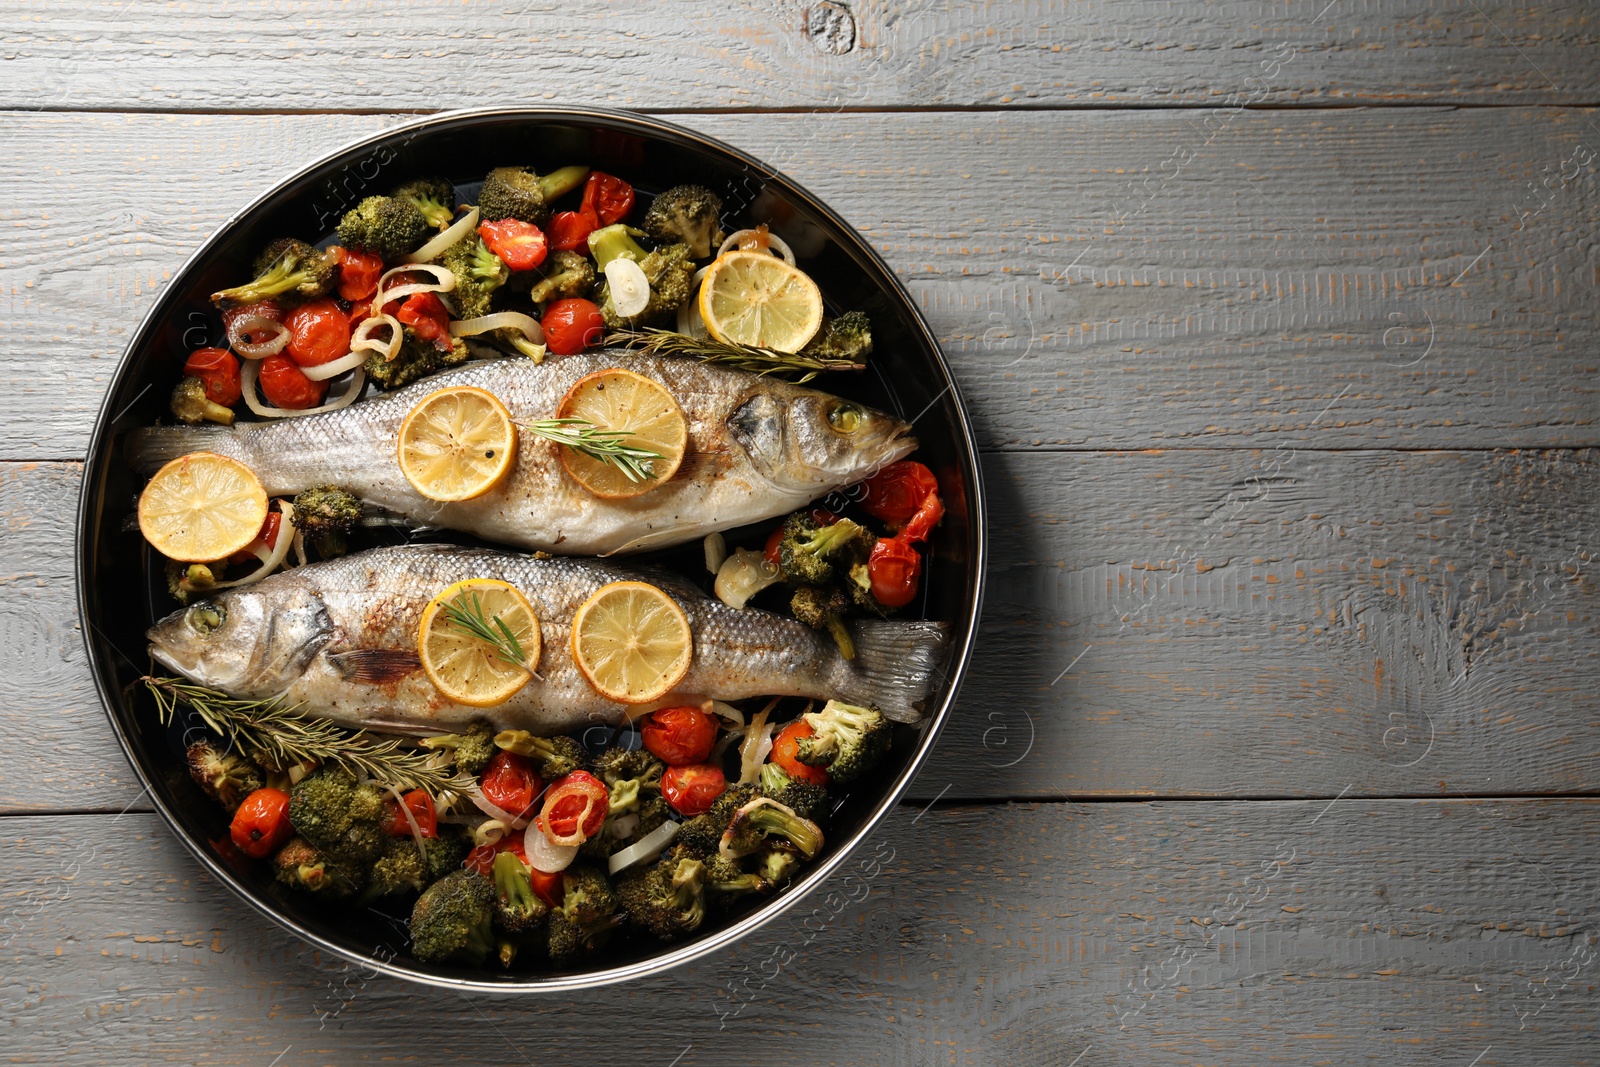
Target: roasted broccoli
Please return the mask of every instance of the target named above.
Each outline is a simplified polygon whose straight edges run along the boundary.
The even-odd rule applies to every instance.
[[[686,850],[675,848],[646,870],[634,872],[618,882],[617,893],[622,909],[632,922],[646,929],[663,941],[670,941],[695,931],[701,924],[706,914],[705,864]]]
[[[169,405],[172,413],[181,423],[197,424],[205,420],[227,426],[233,423],[235,416],[233,410],[211,400],[207,393],[204,381],[197,377],[185,377],[180,381],[171,394]]]
[[[699,185],[682,185],[666,189],[653,200],[642,221],[642,228],[659,241],[685,243],[692,258],[702,259],[710,255],[725,238],[718,225],[723,203],[716,194]]]
[[[717,902],[754,894],[766,894],[773,887],[761,874],[744,870],[737,861],[714,854],[705,861],[705,887],[711,900]]]
[[[324,558],[341,555],[348,550],[346,535],[361,520],[363,509],[360,500],[346,490],[333,485],[324,485],[305,489],[294,498],[291,522],[294,527],[304,533]]]
[[[834,580],[841,567],[846,568],[857,559],[864,560],[870,553],[876,539],[867,529],[849,519],[840,519],[826,526],[819,524],[808,511],[799,511],[786,518],[779,548],[779,564],[786,580],[823,586]]]
[[[426,851],[418,849],[416,841],[410,837],[389,836],[383,843],[379,856],[373,863],[363,901],[368,903],[381,897],[419,892],[433,880]]]
[[[507,730],[497,734],[493,740],[496,746],[533,759],[540,775],[547,783],[578,769],[587,769],[589,765],[588,755],[579,742],[567,736],[539,737],[522,730]]]
[[[476,965],[481,963],[497,946],[491,927],[496,894],[493,882],[473,870],[458,870],[442,878],[424,890],[414,906],[410,922],[413,955],[425,962],[450,961]]]
[[[506,851],[497,854],[492,868],[496,897],[494,909],[494,922],[497,929],[512,934],[523,934],[531,931],[544,921],[549,911],[548,906],[534,893],[527,868],[513,852]]]
[[[851,310],[825,323],[823,327],[801,351],[802,355],[831,359],[845,359],[855,363],[865,363],[872,350],[872,341],[869,320],[865,313]]]
[[[372,196],[364,199],[342,217],[337,227],[337,236],[340,244],[347,248],[376,254],[385,260],[399,259],[418,248],[428,236],[430,225],[424,213],[410,200],[398,197]]]
[[[452,751],[455,766],[464,773],[475,776],[481,773],[496,751],[493,726],[483,720],[475,720],[465,732],[435,736],[422,739],[419,743],[426,748]]]
[[[406,183],[395,189],[391,195],[396,198],[408,201],[419,210],[429,225],[442,230],[449,225],[454,216],[455,192],[450,182],[440,178],[419,179]]]
[[[738,858],[756,852],[771,838],[790,843],[807,859],[813,858],[823,845],[823,833],[816,823],[798,816],[790,809],[768,798],[759,796],[738,807],[719,841],[719,853],[726,858]]]
[[[289,818],[292,826],[327,858],[345,868],[367,867],[381,853],[386,836],[379,825],[384,814],[385,792],[374,784],[361,785],[347,772],[327,765],[300,780],[290,791]]]
[[[382,353],[376,352],[369,356],[364,365],[367,376],[382,388],[393,389],[401,387],[428,375],[443,366],[458,364],[468,359],[470,354],[464,342],[458,338],[450,339],[450,348],[442,349],[433,341],[423,338],[410,327],[405,325],[401,347],[393,360],[385,360]]]
[[[594,773],[610,786],[626,780],[638,780],[648,787],[659,789],[660,780],[666,765],[646,749],[630,749],[614,746],[603,751],[594,761]]]
[[[737,809],[757,795],[754,786],[730,785],[708,811],[683,822],[673,844],[689,848],[696,856],[708,857],[717,855],[722,835]]]
[[[595,859],[605,858],[661,826],[670,817],[670,809],[660,794],[660,781],[666,765],[646,750],[629,750],[615,747],[606,750],[595,761],[595,771],[609,787],[609,805],[603,828],[580,846],[581,853]],[[625,832],[618,828],[630,826]]]
[[[295,889],[316,894],[327,899],[342,899],[356,892],[365,881],[362,869],[345,869],[331,863],[304,837],[297,836],[290,839],[272,858],[276,881]]]
[[[562,963],[593,952],[602,945],[610,931],[620,924],[624,916],[618,912],[618,901],[605,875],[595,868],[581,864],[575,864],[566,870],[563,881],[564,890],[562,907],[550,910],[548,924],[548,947],[551,960]]]
[[[505,263],[474,233],[448,247],[437,261],[455,276],[456,286],[447,296],[454,302],[459,318],[468,319],[490,314],[493,295],[509,279],[511,272]]]
[[[878,761],[889,748],[893,728],[881,713],[873,709],[846,704],[838,701],[829,701],[820,712],[806,713],[802,719],[813,727],[813,734],[798,741],[797,758],[807,765],[828,768],[830,781],[843,784],[857,779]]]
[[[623,317],[617,314],[607,286],[603,284],[598,294],[602,315],[609,330],[621,330],[671,321],[676,311],[691,297],[694,265],[687,252],[687,246],[680,243],[664,246],[647,254],[639,263],[649,285],[650,293],[646,306],[637,316]]]
[[[237,753],[220,751],[211,741],[199,741],[189,746],[186,752],[186,762],[191,777],[203,792],[223,806],[230,814],[235,812],[245,797],[265,784],[263,772],[254,762]]]
[[[792,849],[776,846],[769,846],[758,854],[756,869],[761,878],[773,887],[780,886],[788,882],[798,870],[802,862],[799,854]]]
[[[622,258],[641,263],[650,253],[634,240],[634,236],[644,236],[642,231],[622,223],[618,223],[598,228],[591,232],[587,239],[588,248],[598,271],[602,271],[613,259]]]
[[[796,619],[818,630],[827,630],[844,658],[849,661],[855,659],[854,641],[842,618],[851,605],[851,599],[839,586],[830,584],[826,586],[800,585],[791,596],[790,608]]]
[[[284,238],[270,243],[257,259],[253,267],[254,280],[244,285],[215,292],[210,299],[219,307],[253,303],[268,299],[277,299],[281,302],[299,302],[324,296],[332,289],[338,278],[338,266],[335,253],[320,251],[298,239]]]
[[[575,251],[557,250],[552,253],[543,268],[543,277],[532,285],[528,295],[533,303],[542,304],[555,299],[587,296],[596,279],[595,268],[588,258]]]
[[[481,218],[488,222],[512,218],[542,226],[549,217],[549,204],[581,183],[587,174],[587,167],[562,167],[541,178],[530,169],[503,167],[492,170],[483,183],[478,199]]]
[[[769,762],[762,766],[758,787],[760,794],[788,807],[803,818],[819,822],[830,813],[832,802],[825,786],[792,778],[779,764]]]
[[[473,847],[471,839],[465,832],[440,825],[438,836],[427,840],[428,882],[431,883],[460,868],[465,858]]]

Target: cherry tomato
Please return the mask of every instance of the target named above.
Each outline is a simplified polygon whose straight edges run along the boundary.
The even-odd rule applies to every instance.
[[[560,907],[564,904],[564,872],[544,872],[529,868],[529,875],[532,887],[536,895],[552,909]]]
[[[494,844],[478,846],[469,851],[462,864],[464,868],[473,870],[485,876],[491,876],[494,859],[499,853],[509,851],[526,863],[523,834],[519,832],[512,832]]]
[[[304,304],[291,311],[285,321],[291,332],[285,351],[301,367],[321,365],[346,355],[350,349],[350,323],[348,317],[332,299],[323,299]]]
[[[207,347],[192,352],[184,364],[183,373],[184,377],[198,377],[204,382],[207,396],[214,403],[230,407],[241,399],[240,362],[231,352],[223,348]]]
[[[270,509],[254,541],[245,549],[229,557],[228,563],[245,564],[259,564],[260,560],[250,549],[262,544],[269,550],[275,548],[281,524],[282,514],[280,510]]]
[[[235,814],[230,827],[230,836],[234,845],[246,855],[256,859],[266,858],[287,842],[294,832],[288,817],[289,794],[279,789],[262,788],[254,791],[245,799]]]
[[[225,330],[231,336],[233,325],[237,320],[246,316],[258,316],[277,322],[283,321],[284,313],[281,305],[272,300],[265,300],[251,304],[239,305],[226,309],[221,313]],[[263,329],[259,329],[245,333],[241,339],[247,343],[258,344],[269,340],[273,336]]]
[[[383,261],[380,255],[335,247],[340,270],[338,288],[339,295],[347,301],[356,301],[369,298],[374,294],[383,271]]]
[[[402,798],[417,824],[421,838],[434,838],[438,836],[436,810],[431,796],[426,790],[416,789],[403,794]],[[385,803],[385,814],[382,828],[386,833],[396,836],[411,836],[411,825],[392,798]]]
[[[721,767],[702,763],[693,765],[669,767],[663,774],[661,784],[662,796],[673,809],[686,816],[696,816],[709,810],[713,803],[728,787]]]
[[[566,211],[555,213],[546,228],[550,248],[557,250],[586,252],[588,235],[599,227],[599,219],[594,210],[586,206],[577,211]]]
[[[527,817],[537,797],[544,788],[544,784],[529,758],[501,749],[496,753],[482,775],[480,787],[484,797],[496,806],[518,818]]]
[[[538,268],[544,261],[548,251],[545,235],[536,225],[516,219],[481,223],[477,231],[487,247],[513,271],[523,271]]]
[[[905,542],[892,538],[880,538],[875,544],[869,556],[868,567],[872,595],[885,607],[896,608],[905,606],[916,596],[922,561],[915,549]]]
[[[411,327],[420,337],[434,342],[435,346],[444,349],[450,348],[448,332],[449,314],[448,310],[436,294],[429,292],[414,294],[403,303],[395,315],[400,322]]]
[[[604,336],[604,320],[599,309],[593,302],[579,298],[567,298],[553,301],[546,310],[542,323],[549,352],[560,355],[580,354],[586,347],[599,343]]]
[[[587,177],[583,199],[583,207],[592,209],[602,225],[610,225],[619,222],[627,216],[634,205],[635,195],[633,187],[626,181],[598,171],[594,171]]]
[[[916,512],[900,531],[897,538],[909,544],[914,544],[926,540],[933,529],[944,516],[944,508],[938,492],[930,492]]]
[[[314,382],[307,378],[294,361],[286,356],[274,355],[262,359],[259,374],[260,390],[269,404],[277,407],[296,410],[314,407],[321,403],[329,387],[326,381]]]
[[[544,806],[538,818],[538,825],[552,842],[559,845],[579,844],[600,830],[609,809],[609,792],[605,784],[587,772],[578,770],[564,776],[552,785],[547,793]]]
[[[353,331],[361,322],[372,314],[372,303],[371,298],[358,300],[353,302],[348,313],[348,318]]]
[[[718,730],[716,721],[695,706],[682,706],[657,710],[646,717],[642,727],[643,746],[668,765],[677,766],[700,763],[707,759],[715,741]]]
[[[929,467],[914,461],[900,461],[889,465],[867,479],[864,485],[867,492],[860,503],[864,510],[883,521],[897,525],[907,522],[917,511],[929,493],[937,491],[937,482]]]
[[[814,735],[814,728],[803,719],[797,719],[786,725],[776,736],[769,758],[795,780],[826,786],[828,779],[827,768],[809,766],[798,760],[798,740]]]
[[[782,524],[772,531],[764,547],[763,556],[766,561],[775,566],[780,566],[781,545],[783,538],[784,530]]]

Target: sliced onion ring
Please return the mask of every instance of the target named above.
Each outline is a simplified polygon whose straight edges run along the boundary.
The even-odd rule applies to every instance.
[[[238,317],[230,324],[227,334],[230,345],[237,354],[247,359],[261,359],[281,352],[287,344],[291,335],[289,328],[283,323],[259,314],[251,314]],[[272,330],[274,335],[269,341],[251,342],[246,339],[247,335],[262,328]]]
[[[452,337],[468,337],[503,328],[517,329],[533,343],[542,345],[545,341],[543,329],[539,322],[528,315],[512,311],[504,311],[474,318],[451,321],[449,325],[449,332]]]
[[[776,251],[780,257],[790,266],[796,266],[794,254],[786,242],[776,235],[769,231],[767,237],[769,248]],[[716,253],[719,257],[738,246],[740,239],[755,232],[753,228],[747,228],[736,232],[727,237]]]
[[[464,237],[476,227],[480,213],[478,207],[473,207],[469,212],[446,229],[438,234],[414,252],[403,258],[403,262],[410,264],[422,264],[435,258]]]
[[[366,357],[365,353],[353,351],[348,354],[326,363],[301,369],[308,379],[314,381],[323,381],[361,366],[365,361]]]
[[[403,337],[402,326],[393,315],[381,314],[364,319],[356,328],[352,337],[351,346],[352,352],[378,352],[386,362],[392,361],[398,353]],[[372,336],[373,330],[386,324],[390,329],[389,340],[378,340]]]
[[[520,829],[528,824],[528,819],[517,816],[499,807],[488,800],[479,790],[475,790],[466,796],[472,803],[492,819],[499,821],[514,829]]]
[[[260,366],[259,361],[246,361],[241,372],[241,389],[244,401],[253,413],[266,418],[283,418],[304,416],[340,409],[349,405],[359,396],[365,384],[366,378],[364,370],[359,367],[354,371],[344,393],[334,400],[319,406],[307,409],[286,409],[265,404],[256,395]]]
[[[286,500],[279,500],[278,504],[283,517],[281,521],[277,543],[258,569],[239,579],[215,583],[206,587],[205,592],[248,585],[260,581],[278,569],[285,561],[295,539],[289,535],[288,528],[292,525],[294,509],[292,503]]]
[[[535,821],[527,826],[524,838],[524,850],[530,866],[544,873],[556,873],[564,870],[571,864],[578,854],[578,845],[557,845],[551,842]]]
[[[447,268],[434,264],[421,263],[413,265],[404,265],[392,268],[381,276],[370,307],[374,315],[382,315],[387,305],[421,292],[452,292],[456,286],[456,276]],[[420,273],[431,275],[437,280],[433,283],[408,282],[386,291],[384,286],[395,274]]]
[[[617,257],[606,264],[604,271],[607,282],[609,299],[617,315],[626,318],[632,318],[642,313],[648,305],[650,294],[650,286],[647,276],[638,264],[622,257]]]
[[[608,864],[609,873],[613,875],[636,864],[656,858],[679,830],[680,823],[668,820],[635,843],[617,852],[610,857]]]

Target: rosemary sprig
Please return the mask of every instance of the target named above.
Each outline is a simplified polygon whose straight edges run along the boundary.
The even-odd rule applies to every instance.
[[[586,420],[575,418],[559,418],[535,421],[523,427],[531,433],[563,445],[619,469],[630,481],[638,482],[654,478],[655,474],[650,461],[664,458],[659,452],[627,445],[625,441],[634,431],[601,429]]]
[[[502,660],[514,666],[527,669],[526,655],[516,636],[498,615],[486,617],[477,593],[473,592],[455,599],[444,607],[446,622],[461,632],[490,644]]]
[[[153,695],[162,724],[170,724],[180,703],[190,708],[213,732],[250,753],[258,761],[282,769],[304,762],[336,763],[353,774],[405,788],[423,788],[435,795],[445,791],[470,792],[476,784],[449,766],[437,764],[438,754],[429,750],[405,747],[399,738],[378,739],[342,729],[326,719],[297,715],[298,704],[285,706],[282,697],[263,700],[240,699],[176,678],[146,676],[139,679]]]
[[[785,353],[766,348],[693,337],[679,332],[656,328],[649,328],[643,331],[624,331],[611,334],[605,340],[605,344],[632,347],[646,354],[697,357],[701,362],[727,365],[761,375],[797,376],[793,380],[798,383],[808,382],[822,371],[862,371],[866,366],[847,359],[806,355],[802,353]]]

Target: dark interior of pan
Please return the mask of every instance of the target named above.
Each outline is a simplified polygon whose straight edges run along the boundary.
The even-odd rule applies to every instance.
[[[909,296],[864,240],[809,193],[742,153],[707,137],[652,119],[597,109],[460,111],[402,127],[352,145],[282,183],[221,228],[170,282],[134,336],[104,401],[87,458],[78,527],[79,596],[89,658],[113,728],[163,816],[214,875],[250,903],[305,939],[390,974],[436,984],[491,989],[569,989],[651,973],[727,944],[769,919],[820,881],[891,807],[922,761],[949,710],[971,647],[981,592],[983,549],[982,496],[970,428],[948,368]],[[189,350],[226,341],[207,294],[248,277],[251,260],[275,236],[326,239],[345,209],[413,177],[444,175],[468,197],[491,167],[518,163],[544,171],[576,161],[633,181],[642,198],[683,181],[707,185],[724,197],[724,229],[765,222],[790,239],[801,267],[820,283],[831,313],[858,308],[870,314],[876,348],[869,369],[860,375],[830,376],[813,384],[913,420],[923,461],[938,473],[948,504],[920,598],[906,614],[950,621],[953,636],[922,724],[898,727],[891,753],[871,781],[857,784],[831,819],[828,848],[785,893],[724,919],[709,921],[698,938],[668,946],[642,935],[619,939],[591,970],[469,969],[420,964],[407,955],[403,907],[391,913],[320,907],[275,884],[264,870],[231,870],[209,843],[227,834],[224,813],[191,785],[180,760],[186,723],[163,728],[135,681],[150,668],[142,631],[172,608],[161,565],[127,522],[143,482],[120,459],[123,434],[165,416],[166,397]],[[698,543],[653,557],[691,576],[707,579]],[[365,548],[401,534],[367,533]]]

